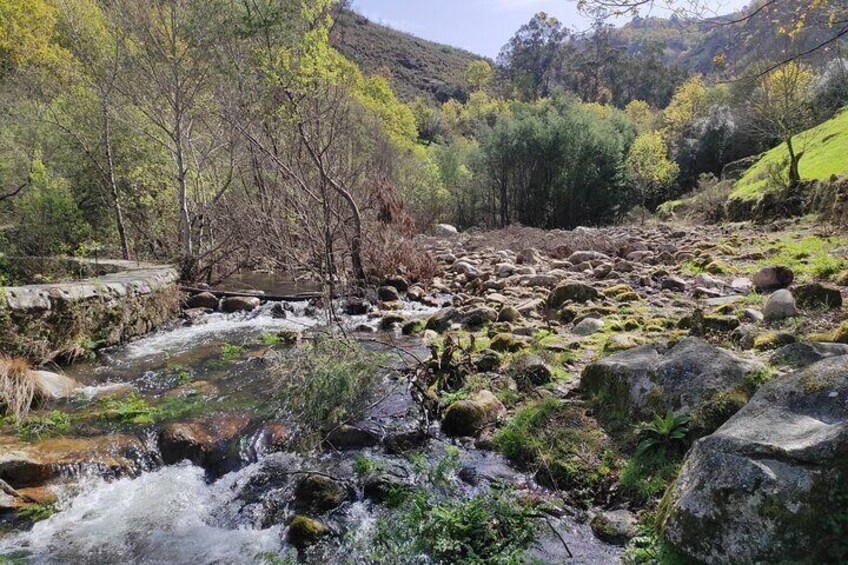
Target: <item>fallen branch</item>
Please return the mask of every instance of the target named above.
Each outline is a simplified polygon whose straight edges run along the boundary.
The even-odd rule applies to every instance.
[[[219,298],[234,297],[252,297],[259,298],[265,301],[281,301],[292,302],[312,300],[323,296],[323,292],[306,292],[287,295],[280,295],[264,293],[263,291],[230,291],[193,287],[181,286],[180,290],[187,293],[196,294],[207,292]]]

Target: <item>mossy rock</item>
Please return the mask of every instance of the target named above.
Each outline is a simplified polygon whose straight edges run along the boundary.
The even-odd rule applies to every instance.
[[[402,328],[402,335],[416,335],[425,330],[426,324],[426,320],[413,320],[404,324]]]
[[[329,527],[321,521],[302,515],[296,515],[288,522],[288,527],[287,540],[296,548],[301,551],[318,542],[332,533]]]
[[[783,332],[769,332],[757,335],[754,339],[753,348],[759,351],[765,351],[777,349],[783,346],[788,345],[797,341],[797,339],[794,335]]]
[[[296,509],[303,511],[325,512],[338,507],[351,498],[351,494],[346,486],[339,481],[324,475],[310,474],[300,479],[294,490],[294,498],[291,505]]]
[[[522,350],[530,346],[530,340],[524,336],[519,336],[509,333],[499,333],[493,337],[490,344],[490,348],[497,352],[510,352],[514,353]]]
[[[845,321],[832,331],[827,333],[813,334],[809,336],[809,340],[817,342],[823,342],[848,344],[848,321]]]
[[[713,260],[707,264],[703,267],[706,272],[710,274],[716,275],[727,274],[731,272],[731,268],[725,263],[721,261],[717,260]]]

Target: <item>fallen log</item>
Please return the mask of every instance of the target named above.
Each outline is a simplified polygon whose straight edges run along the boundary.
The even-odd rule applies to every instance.
[[[312,292],[305,292],[287,295],[268,294],[263,291],[230,291],[206,288],[202,288],[181,286],[179,290],[193,295],[205,292],[212,294],[218,298],[237,297],[253,297],[258,298],[264,301],[280,301],[293,302],[304,301],[322,297],[323,293],[318,291]]]

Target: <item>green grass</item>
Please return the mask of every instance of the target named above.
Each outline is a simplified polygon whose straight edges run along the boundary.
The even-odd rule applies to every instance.
[[[797,279],[801,280],[814,278],[827,279],[848,268],[848,258],[834,251],[848,246],[848,239],[835,237],[805,237],[799,234],[789,233],[767,250],[767,258],[755,264],[750,271],[754,272],[760,268],[771,265],[780,265],[788,267],[794,271]]]
[[[835,174],[848,173],[848,108],[832,119],[806,131],[797,137],[795,142],[797,150],[803,150],[804,154],[799,164],[799,170],[802,180],[824,180]],[[757,199],[767,188],[767,172],[769,167],[782,162],[789,156],[784,143],[765,153],[761,159],[747,171],[738,182],[729,198],[743,201]]]

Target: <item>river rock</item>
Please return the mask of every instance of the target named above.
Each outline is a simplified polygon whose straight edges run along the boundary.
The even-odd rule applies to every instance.
[[[35,370],[29,372],[30,377],[36,390],[36,396],[41,399],[48,400],[58,400],[71,397],[82,385],[70,378],[60,374],[48,371]]]
[[[378,298],[384,302],[394,302],[399,300],[399,294],[397,289],[393,286],[382,286],[377,289]]]
[[[679,277],[670,276],[663,279],[661,283],[661,288],[667,290],[678,292],[683,292],[687,289],[687,284],[685,280]]]
[[[220,307],[221,311],[226,313],[245,312],[250,312],[258,308],[261,303],[260,299],[256,297],[227,297],[221,300]]]
[[[582,373],[580,386],[593,400],[601,417],[613,414],[625,415],[634,421],[645,420],[670,409],[679,412],[692,413],[699,430],[708,434],[743,405],[750,395],[747,375],[763,367],[759,362],[742,358],[727,350],[713,346],[699,338],[687,337],[666,351],[663,343],[641,346],[606,357],[587,366]]]
[[[189,297],[186,302],[188,308],[207,308],[213,310],[218,310],[219,300],[214,294],[207,292],[200,292],[202,293],[195,294]]]
[[[357,450],[376,445],[380,442],[380,438],[372,431],[351,425],[344,424],[335,428],[329,432],[324,440],[327,445],[333,449],[342,450]]]
[[[679,476],[666,498],[661,515],[662,534],[665,540],[691,560],[707,563],[836,563],[848,560],[848,548],[845,544],[845,502],[848,498],[848,355],[824,360],[786,377],[772,380],[762,386],[750,402],[713,434],[697,441],[689,452]]]
[[[809,284],[800,285],[792,289],[792,293],[795,298],[798,305],[803,308],[823,308],[836,309],[841,308],[843,302],[840,290],[836,287],[826,286],[819,283],[807,283]]]
[[[388,277],[383,283],[383,285],[395,288],[399,292],[407,292],[410,286],[408,280],[401,276],[397,275],[397,276]]]
[[[497,322],[501,322],[514,323],[522,319],[522,315],[515,306],[507,305],[502,308],[498,314]]]
[[[534,386],[541,386],[550,382],[552,378],[552,372],[550,368],[541,357],[535,354],[526,354],[520,356],[515,363],[514,368],[520,377],[525,379]]]
[[[605,325],[603,320],[591,317],[584,319],[575,325],[571,331],[571,333],[581,336],[588,336],[601,331]]]
[[[325,475],[315,473],[306,475],[299,479],[294,489],[291,505],[296,511],[309,512],[325,512],[336,508],[352,498],[353,494],[347,486],[340,481]]]
[[[165,425],[159,433],[159,446],[164,464],[175,464],[184,460],[188,460],[204,468],[212,477],[218,477],[242,465],[240,453],[240,439],[250,423],[250,418],[243,414],[230,414],[181,422],[172,422]]]
[[[467,399],[456,401],[446,409],[442,423],[442,429],[446,435],[453,437],[475,436],[486,426],[495,422],[505,414],[505,407],[490,391],[484,390]]]
[[[320,542],[322,538],[329,536],[332,532],[330,528],[321,521],[301,515],[296,515],[288,522],[287,541],[301,552],[310,546]]]
[[[788,288],[794,282],[794,272],[786,266],[770,266],[762,268],[753,275],[752,280],[755,288],[759,291],[769,291]]]
[[[584,283],[573,281],[568,281],[556,287],[549,295],[548,300],[548,305],[551,309],[558,310],[562,305],[568,301],[580,303],[584,303],[590,300],[595,300],[600,297],[600,293],[593,287]]]
[[[498,320],[498,312],[492,308],[481,306],[467,311],[462,317],[462,322],[467,328],[474,329],[478,329],[487,324],[492,323]]]
[[[763,309],[764,319],[767,321],[778,321],[799,315],[793,295],[789,290],[782,289],[776,291],[770,295]]]
[[[434,313],[427,321],[426,325],[426,329],[435,331],[439,333],[447,331],[450,327],[451,322],[458,316],[458,310],[454,307],[448,307]]]

